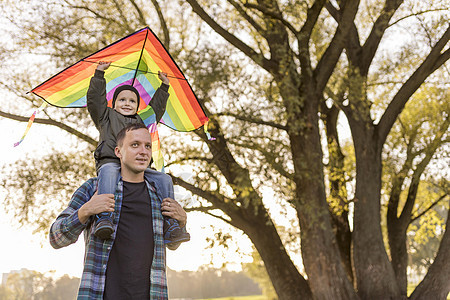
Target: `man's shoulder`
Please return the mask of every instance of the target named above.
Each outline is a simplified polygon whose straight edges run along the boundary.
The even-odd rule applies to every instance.
[[[150,179],[155,181],[164,182],[172,182],[172,177],[169,175],[149,168],[145,170],[145,178]]]
[[[97,189],[97,177],[92,177],[87,180],[78,188],[77,192],[84,192],[82,191],[91,192],[95,192]]]

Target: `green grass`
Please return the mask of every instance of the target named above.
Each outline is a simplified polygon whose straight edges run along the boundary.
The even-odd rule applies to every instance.
[[[256,296],[251,296],[233,297],[228,297],[218,298],[214,298],[200,299],[203,300],[266,300],[268,299],[264,296],[260,295],[254,295]]]
[[[408,285],[407,290],[407,292],[408,298],[414,290],[416,286],[414,285]],[[447,297],[448,300],[450,300],[450,292]]]

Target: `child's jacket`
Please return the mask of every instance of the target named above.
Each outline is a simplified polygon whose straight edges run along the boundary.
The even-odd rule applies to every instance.
[[[91,79],[87,95],[87,107],[92,119],[100,133],[99,143],[95,151],[94,156],[96,163],[97,172],[99,167],[106,163],[113,162],[120,163],[119,159],[115,154],[114,150],[116,146],[116,139],[118,132],[130,123],[143,123],[142,119],[137,114],[130,116],[124,116],[113,109],[107,106],[106,93],[106,82],[103,71],[96,70],[94,75]],[[156,115],[156,120],[159,121],[164,113],[169,95],[168,90],[169,86],[163,83],[157,90],[151,100],[150,104]]]

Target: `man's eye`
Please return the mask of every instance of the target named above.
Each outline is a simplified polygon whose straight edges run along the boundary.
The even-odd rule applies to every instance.
[[[151,149],[151,145],[146,145],[146,149]]]
[[[137,147],[139,145],[136,143],[134,143],[133,142],[132,147]]]

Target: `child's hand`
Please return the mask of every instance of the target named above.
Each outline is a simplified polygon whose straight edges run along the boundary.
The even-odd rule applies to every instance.
[[[109,68],[109,67],[111,64],[111,62],[108,62],[100,61],[97,67],[97,70],[104,71]]]
[[[159,78],[164,84],[169,85],[170,83],[170,82],[167,76],[167,73],[164,73],[160,71],[158,71],[158,76]]]

